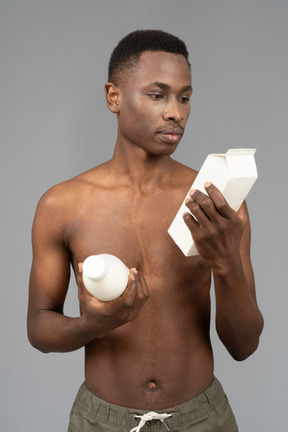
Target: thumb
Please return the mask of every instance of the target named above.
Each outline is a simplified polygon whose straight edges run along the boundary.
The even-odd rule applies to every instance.
[[[242,204],[237,212],[238,215],[243,223],[247,223],[248,219],[248,214],[246,202],[244,200],[243,204]]]

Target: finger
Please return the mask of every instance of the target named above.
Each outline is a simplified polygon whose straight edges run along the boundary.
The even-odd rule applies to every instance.
[[[91,295],[87,290],[83,281],[83,263],[78,263],[78,270],[79,270],[76,276],[76,280],[79,290],[80,288],[82,292],[83,290],[86,295],[87,293],[87,296],[91,296]]]
[[[246,225],[248,221],[249,224],[249,219],[247,207],[246,201],[244,201],[238,210],[237,213],[240,218],[245,225]]]
[[[201,202],[200,196],[196,197],[197,201],[193,199],[195,198],[193,194],[193,198],[187,198],[187,199],[185,203],[190,212],[194,217],[196,219],[197,223],[200,227],[207,227],[210,222],[210,217],[206,214],[205,209],[201,207],[200,200]],[[192,219],[190,222],[194,222]],[[211,201],[209,197],[208,199]]]
[[[223,195],[216,186],[209,182],[206,182],[205,185],[204,185],[209,197],[210,197],[219,213],[224,217],[227,218],[231,217],[232,214],[235,213],[234,211],[229,205]]]
[[[149,297],[149,293],[148,286],[147,286],[145,278],[138,273],[137,278],[137,284],[138,288],[137,292],[137,296],[142,305],[143,304],[147,301]]]
[[[76,281],[79,289],[81,289],[81,291],[87,291],[83,282],[82,271],[83,271],[83,267],[82,263],[79,263],[78,266],[78,270],[79,270],[76,276]]]
[[[130,273],[128,279],[128,283],[126,288],[124,292],[120,298],[124,305],[128,307],[132,306],[135,301],[137,294],[137,283],[136,279],[137,275],[137,270],[135,269],[130,269]]]
[[[191,190],[189,193],[192,201],[198,204],[202,211],[208,218],[210,220],[216,220],[219,215],[219,213],[217,209],[214,204],[213,200],[206,194],[198,190]],[[194,205],[194,213],[199,211],[196,205]],[[203,219],[203,222],[205,222],[205,219]]]
[[[193,237],[193,233],[196,233],[199,229],[199,224],[191,214],[187,212],[186,211],[183,215],[184,222],[185,222],[190,231]]]
[[[142,277],[136,269],[134,269],[134,275],[135,281],[137,285],[137,300],[139,299],[141,302],[146,301],[149,295],[148,288],[145,280],[143,276]]]
[[[143,290],[144,293],[147,298],[148,299],[150,295],[148,287],[146,281],[144,277],[140,276],[141,282],[141,283]]]

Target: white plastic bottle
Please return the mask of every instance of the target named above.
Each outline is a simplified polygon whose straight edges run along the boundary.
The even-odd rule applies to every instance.
[[[83,266],[83,271],[82,275],[84,284],[89,293],[102,301],[111,301],[122,295],[128,283],[129,269],[119,258],[109,254],[100,254],[98,255],[92,255],[85,259]]]

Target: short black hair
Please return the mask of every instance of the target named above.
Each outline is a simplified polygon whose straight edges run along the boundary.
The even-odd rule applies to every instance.
[[[159,30],[137,30],[130,33],[120,40],[120,41],[113,51],[110,58],[108,70],[108,81],[118,85],[125,75],[123,73],[130,69],[132,69],[137,65],[140,55],[145,51],[161,51],[178,54],[182,54],[185,58],[190,69],[189,54],[186,45],[181,39],[169,33]]]

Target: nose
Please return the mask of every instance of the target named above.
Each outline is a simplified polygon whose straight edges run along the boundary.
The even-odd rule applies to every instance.
[[[163,119],[167,121],[173,121],[177,123],[180,123],[184,118],[181,106],[176,98],[170,98],[163,113]]]

